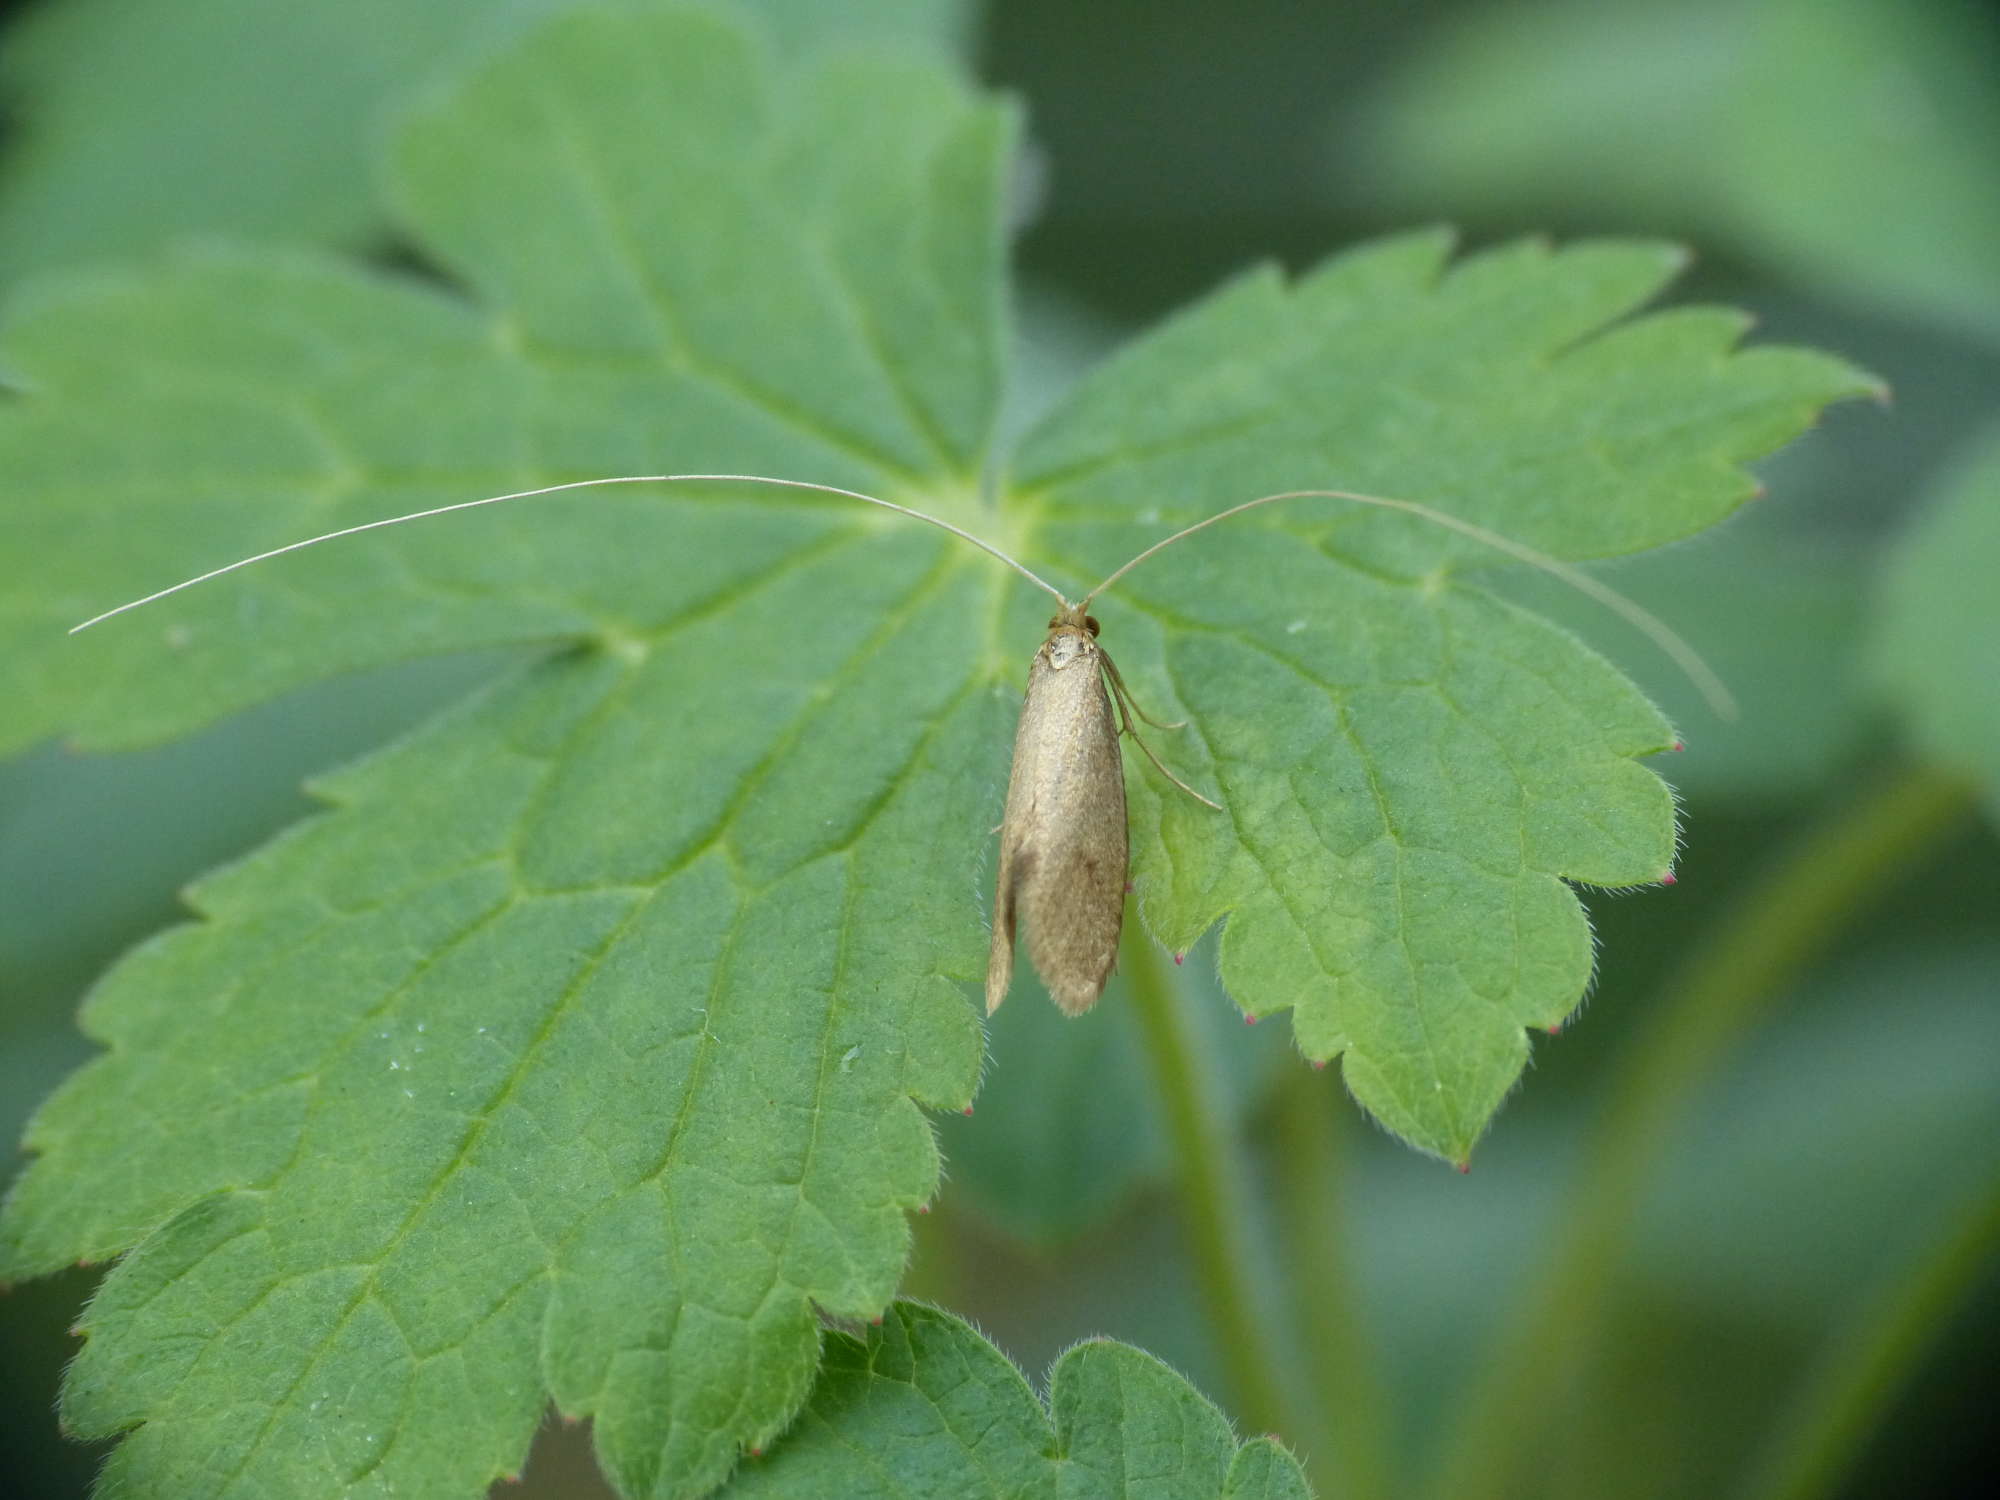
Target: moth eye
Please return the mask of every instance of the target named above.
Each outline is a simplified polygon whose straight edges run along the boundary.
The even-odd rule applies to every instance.
[[[1052,617],[1047,624],[1047,628],[1051,630],[1056,629],[1062,622],[1063,618],[1060,614]]]
[[[1091,637],[1096,638],[1100,633],[1100,625],[1094,616],[1086,616],[1084,622],[1086,628]]]

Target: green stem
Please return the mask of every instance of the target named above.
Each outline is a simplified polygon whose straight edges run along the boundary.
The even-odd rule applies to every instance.
[[[1317,1397],[1311,1452],[1320,1489],[1343,1500],[1386,1500],[1393,1494],[1389,1442],[1389,1403],[1377,1373],[1382,1368],[1356,1297],[1345,1221],[1346,1147],[1354,1122],[1334,1081],[1299,1068],[1285,1086],[1278,1121],[1282,1179],[1280,1197],[1292,1311],[1304,1349],[1306,1374]]]
[[[1614,1277],[1620,1245],[1679,1109],[1713,1063],[1753,1026],[1801,969],[1837,941],[1855,910],[1894,884],[1972,805],[1972,790],[1962,780],[1915,768],[1847,802],[1801,838],[1733,909],[1710,940],[1695,951],[1648,1012],[1654,1019],[1607,1082],[1608,1105],[1540,1278],[1485,1369],[1431,1486],[1436,1497],[1487,1496],[1511,1492],[1522,1464],[1590,1348]]]
[[[1251,1205],[1227,1110],[1223,1106],[1219,1087],[1195,1042],[1181,997],[1153,944],[1136,933],[1123,952],[1129,989],[1175,1161],[1183,1223],[1202,1302],[1230,1389],[1230,1409],[1239,1426],[1251,1431],[1295,1432],[1279,1382],[1280,1346],[1253,1295],[1258,1281],[1251,1229]]]
[[[1928,1245],[1910,1272],[1892,1282],[1850,1325],[1797,1398],[1742,1493],[1754,1500],[1817,1500],[1836,1492],[1868,1436],[2000,1249],[2000,1184],[1992,1184],[1975,1194],[1945,1235]]]

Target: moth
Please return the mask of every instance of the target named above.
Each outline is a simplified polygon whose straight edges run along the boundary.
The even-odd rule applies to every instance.
[[[1181,728],[1182,724],[1158,724],[1137,709],[1109,653],[1098,643],[1099,622],[1077,605],[1067,606],[1049,621],[1050,634],[1032,661],[1016,737],[1000,843],[985,994],[989,1015],[1003,1002],[1011,981],[1017,924],[1026,918],[1032,960],[1052,1000],[1068,1015],[1079,1015],[1096,1003],[1116,961],[1130,856],[1119,732],[1129,732],[1158,770],[1183,791],[1219,812],[1222,808],[1167,771],[1131,724],[1134,714],[1161,728]],[[1113,698],[1123,724],[1114,723]]]
[[[351,526],[248,556],[110,609],[72,628],[71,634],[231,572],[324,542],[439,515],[569,490],[619,484],[742,483],[818,492],[874,505],[940,528],[1002,562],[1057,602],[1045,639],[1030,663],[1001,824],[985,998],[988,1015],[998,1009],[1011,986],[1018,929],[1025,924],[1030,959],[1053,1000],[1068,1016],[1082,1015],[1099,999],[1116,961],[1127,889],[1129,850],[1121,740],[1128,735],[1160,774],[1187,795],[1219,812],[1223,808],[1172,773],[1138,733],[1134,718],[1168,731],[1186,726],[1153,720],[1137,708],[1088,607],[1142,562],[1210,526],[1266,505],[1320,498],[1402,512],[1461,534],[1555,577],[1614,611],[1652,639],[1688,676],[1724,718],[1735,713],[1727,691],[1697,654],[1660,619],[1588,575],[1505,536],[1419,502],[1335,489],[1299,489],[1263,495],[1218,512],[1149,545],[1075,602],[1005,551],[940,517],[863,492],[815,482],[746,474],[669,474],[586,479],[464,501]]]

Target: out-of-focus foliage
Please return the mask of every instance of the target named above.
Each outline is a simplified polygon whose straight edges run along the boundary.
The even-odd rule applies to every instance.
[[[1382,87],[1357,169],[1386,200],[1405,206],[1447,199],[1471,210],[1532,219],[1550,214],[1679,226],[1829,293],[2000,337],[2000,175],[1992,170],[2000,145],[2000,18],[1988,7],[1938,0],[1711,0],[1665,6],[1634,0],[1560,0],[1475,9],[1431,33],[1421,55]]]
[[[491,47],[578,0],[351,0],[330,6],[287,0],[65,0],[39,6],[15,25],[0,56],[0,78],[17,124],[0,167],[0,276],[147,251],[181,236],[229,234],[360,246],[383,243],[391,233],[375,180],[379,138],[411,94],[443,66]],[[952,56],[966,47],[974,19],[969,0],[845,0],[836,13],[813,0],[740,0],[786,52],[803,53],[877,43]]]
[[[1993,686],[2000,678],[2000,428],[1996,428],[1959,460],[1940,483],[1888,574],[1879,604],[1881,619],[1874,664],[1882,693],[1902,713],[1917,751],[1979,777],[1994,816],[2000,817],[2000,693]]]

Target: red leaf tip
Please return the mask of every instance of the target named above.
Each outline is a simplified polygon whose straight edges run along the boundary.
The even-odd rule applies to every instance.
[[[1659,883],[1663,885],[1674,885],[1678,883],[1677,877],[1673,871],[1669,870],[1662,873],[1659,879]]]

